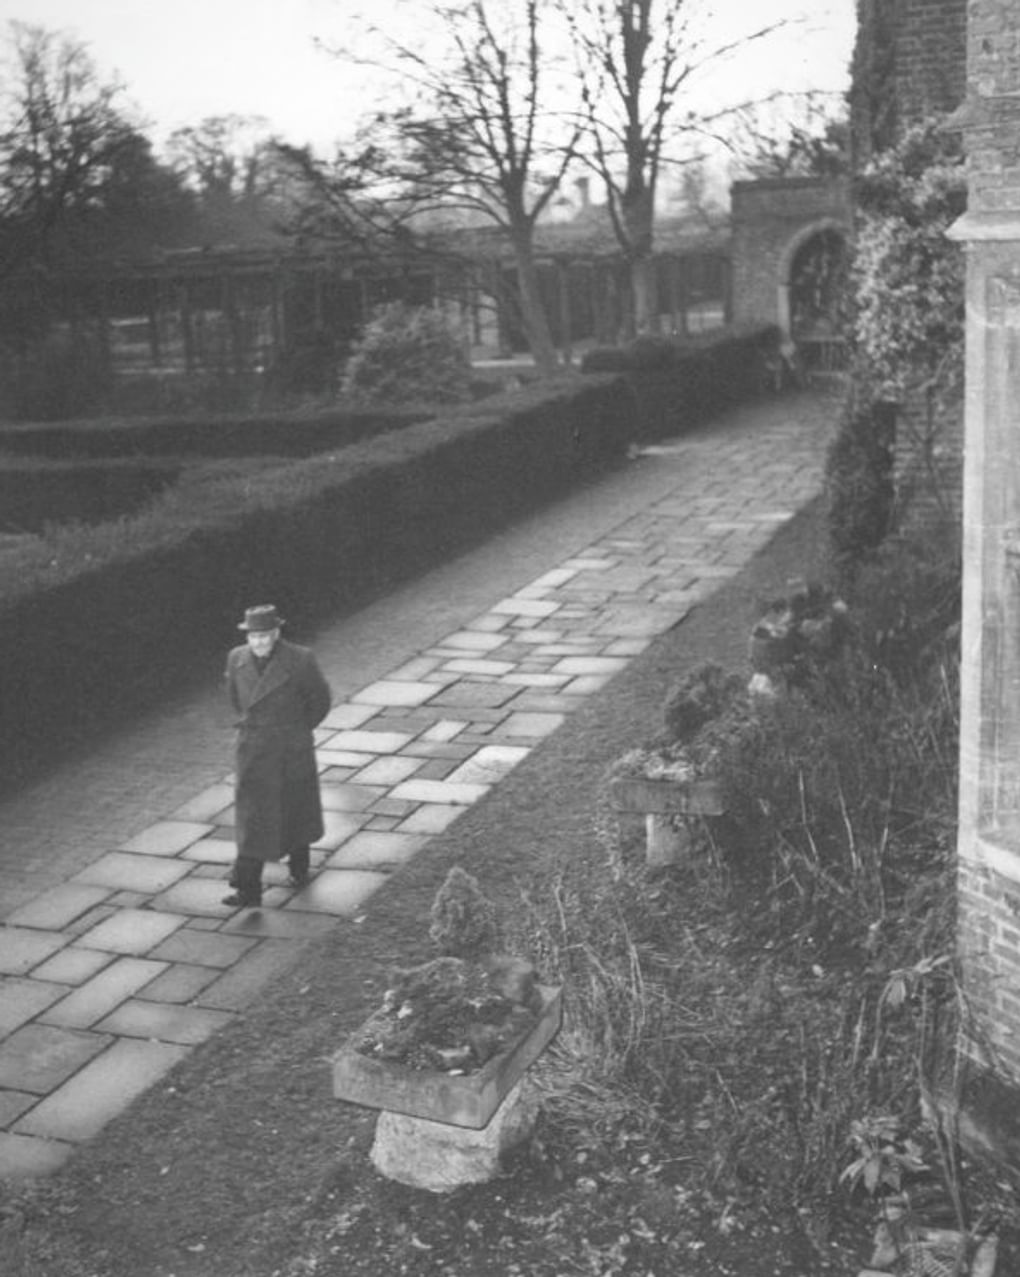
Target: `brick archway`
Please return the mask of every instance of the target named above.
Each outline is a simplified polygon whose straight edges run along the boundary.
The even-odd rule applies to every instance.
[[[848,244],[851,238],[852,212],[849,184],[846,180],[823,178],[784,178],[734,183],[731,192],[732,223],[733,313],[734,323],[777,326],[785,344],[791,344],[791,276],[799,252],[815,237],[835,232]]]
[[[823,217],[797,230],[781,253],[778,265],[777,294],[777,322],[785,337],[789,337],[792,331],[790,292],[793,273],[798,254],[812,240],[829,232],[835,232],[847,245],[849,241],[848,225],[840,219],[832,217]]]
[[[777,321],[784,349],[798,352],[808,370],[827,370],[840,366],[842,345],[836,335],[834,325],[825,323],[828,316],[820,309],[814,320],[819,326],[812,331],[798,326],[793,299],[797,266],[804,251],[814,244],[837,243],[840,255],[844,255],[851,239],[846,221],[835,217],[823,217],[797,230],[782,252],[778,266],[777,295]]]

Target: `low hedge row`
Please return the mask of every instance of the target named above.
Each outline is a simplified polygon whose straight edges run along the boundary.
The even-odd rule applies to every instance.
[[[48,526],[74,522],[97,523],[135,511],[180,477],[182,462],[168,459],[144,462],[128,459],[83,460],[66,463],[30,458],[0,465],[0,533],[38,533]]]
[[[383,586],[410,576],[520,513],[610,466],[623,456],[632,434],[633,400],[621,378],[565,379],[489,400],[484,404],[291,464],[249,468],[241,474],[214,464],[162,495],[136,518],[47,536],[0,558],[0,660],[3,708],[0,714],[0,774],[15,784],[52,752],[55,741],[78,742],[127,713],[165,697],[184,678],[212,672],[236,637],[236,618],[253,602],[274,601],[299,634],[315,622],[362,604]]]
[[[154,418],[88,419],[56,423],[0,423],[0,451],[10,454],[60,458],[140,457],[173,456],[223,457],[256,455],[307,456],[327,448],[341,446],[429,419],[434,414],[426,409],[391,408],[387,410],[331,408],[308,413],[294,412],[256,415],[233,414],[195,419]]]
[[[644,336],[624,347],[596,348],[584,356],[582,372],[623,374],[634,396],[640,440],[648,441],[678,434],[728,405],[759,394],[765,384],[767,367],[778,351],[779,333],[775,327],[760,327],[743,330],[730,329],[680,341]]]

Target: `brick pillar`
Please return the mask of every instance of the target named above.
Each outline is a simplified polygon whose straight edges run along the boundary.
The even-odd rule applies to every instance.
[[[967,343],[963,535],[964,569],[959,834],[959,948],[976,1028],[970,1047],[987,1076],[1014,1089],[1020,1088],[1020,48],[1014,23],[1014,0],[972,0],[968,12],[968,100],[953,118],[966,136],[969,167],[969,210],[952,231],[967,247]]]

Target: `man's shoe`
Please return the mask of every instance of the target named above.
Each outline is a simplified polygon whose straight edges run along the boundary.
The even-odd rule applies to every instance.
[[[289,883],[292,887],[300,889],[304,887],[309,883],[310,875],[307,870],[296,872],[292,870],[289,875]]]
[[[226,906],[233,908],[257,908],[261,907],[261,898],[247,897],[236,891],[221,899],[221,903]]]

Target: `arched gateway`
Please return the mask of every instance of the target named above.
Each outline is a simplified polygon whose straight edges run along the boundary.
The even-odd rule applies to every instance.
[[[842,348],[836,332],[836,309],[851,233],[852,219],[849,183],[833,178],[786,178],[736,182],[731,189],[732,226],[733,318],[736,324],[771,324],[779,327],[784,350],[808,371],[832,371],[840,366]]]

